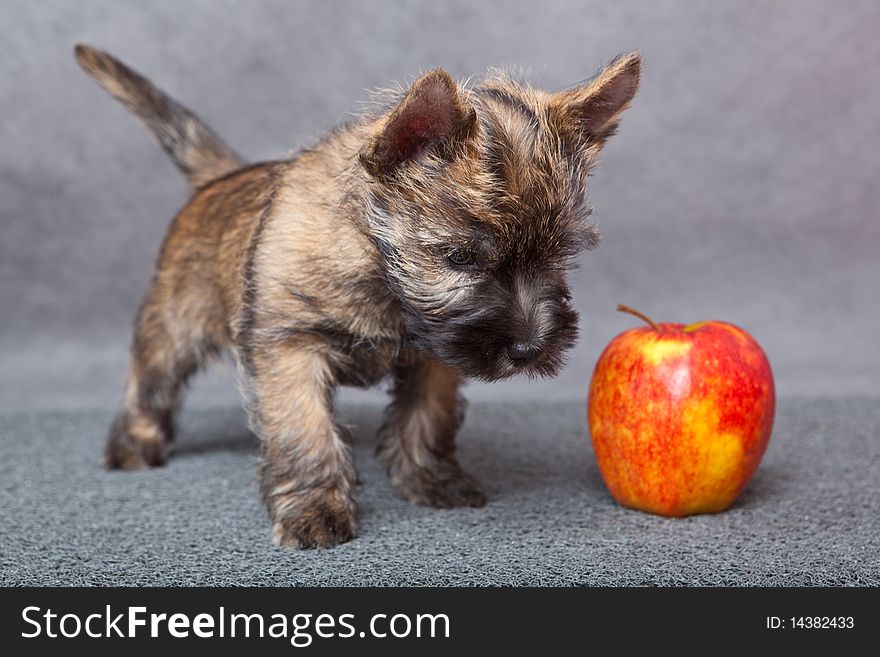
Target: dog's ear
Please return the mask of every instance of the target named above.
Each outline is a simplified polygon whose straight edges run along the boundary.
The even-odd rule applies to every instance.
[[[444,155],[452,154],[455,146],[470,134],[476,123],[475,111],[464,104],[455,81],[449,74],[441,69],[435,69],[425,74],[415,81],[401,102],[387,117],[378,134],[360,155],[361,161],[370,172],[378,176],[394,171],[404,163],[417,160],[433,149]]]
[[[549,102],[550,117],[565,140],[578,145],[600,146],[616,131],[621,112],[625,110],[635,95],[638,88],[642,65],[640,53],[634,52],[619,57],[592,79],[579,86],[553,94]]]

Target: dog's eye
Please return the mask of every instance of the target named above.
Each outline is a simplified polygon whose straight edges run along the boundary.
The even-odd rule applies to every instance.
[[[449,263],[458,268],[466,268],[473,267],[475,263],[471,255],[464,250],[453,248],[446,252],[446,258]]]

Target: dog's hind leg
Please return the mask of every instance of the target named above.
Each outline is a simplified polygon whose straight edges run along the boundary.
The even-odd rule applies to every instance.
[[[210,355],[217,352],[217,345],[200,327],[200,322],[186,316],[186,305],[169,301],[165,287],[158,280],[150,290],[138,314],[131,352],[131,361],[122,405],[112,425],[104,453],[104,463],[107,468],[128,470],[161,465],[166,461],[174,435],[173,422],[181,391],[189,378]]]

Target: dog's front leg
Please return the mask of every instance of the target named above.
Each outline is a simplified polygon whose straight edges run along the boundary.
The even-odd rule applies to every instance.
[[[330,361],[330,351],[317,339],[301,339],[252,349],[249,355],[255,407],[251,414],[262,442],[261,489],[273,524],[273,538],[278,544],[301,548],[328,547],[347,541],[356,535],[356,508],[352,496],[356,475],[350,448],[333,419],[332,402],[335,379]]]
[[[455,436],[463,417],[464,401],[458,394],[458,377],[452,370],[433,358],[419,354],[410,356],[395,368],[394,398],[386,413],[385,421],[379,433],[378,456],[387,468],[392,484],[402,497],[421,504],[440,507],[472,506],[477,508],[486,504],[486,497],[475,480],[461,469],[455,456]]]

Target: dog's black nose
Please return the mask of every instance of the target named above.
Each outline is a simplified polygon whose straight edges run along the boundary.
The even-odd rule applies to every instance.
[[[507,354],[510,359],[515,365],[520,366],[530,363],[537,359],[542,350],[539,346],[529,342],[519,341],[510,344],[507,348]]]

